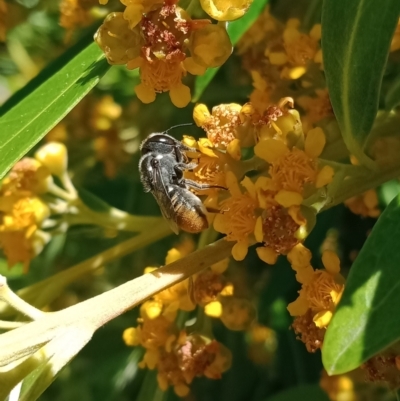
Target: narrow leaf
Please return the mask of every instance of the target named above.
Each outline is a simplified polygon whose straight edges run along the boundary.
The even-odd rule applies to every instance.
[[[398,243],[400,235],[400,196],[397,196],[384,211],[372,231],[351,269],[340,304],[329,326],[325,337],[322,355],[325,368],[329,374],[340,374],[356,368],[371,357],[389,346],[400,338],[400,321],[397,317],[400,303],[400,282],[399,277],[400,255],[398,251]]]
[[[390,111],[396,107],[400,104],[400,76],[398,76],[391,84],[387,93],[384,100],[385,108],[388,111]]]
[[[269,0],[253,0],[253,2],[246,14],[241,18],[228,24],[227,32],[231,40],[232,45],[235,46],[240,39],[245,33],[252,25],[258,17],[265,7]],[[202,94],[214,77],[220,68],[220,67],[208,69],[204,75],[196,77],[194,92],[192,102],[197,102]]]
[[[102,75],[108,70],[109,66],[105,59],[103,54],[95,43],[91,43],[64,66],[47,79],[40,76],[34,79],[32,83],[28,83],[30,91],[22,90],[7,102],[0,110],[0,152],[2,156],[0,160],[0,179],[4,176],[10,167],[24,155],[72,109],[97,83]],[[47,69],[42,75],[48,75]]]
[[[331,102],[345,142],[350,152],[356,156],[361,163],[374,169],[374,163],[364,152],[364,144],[373,124],[378,108],[378,103],[381,85],[391,41],[399,17],[400,5],[399,0],[387,0],[383,2],[368,0],[324,0],[322,12],[322,47],[325,71]]]

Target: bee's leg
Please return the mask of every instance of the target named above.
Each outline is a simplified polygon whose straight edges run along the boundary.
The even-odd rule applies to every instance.
[[[219,209],[206,206],[206,208],[207,212],[217,214],[224,214],[224,210]]]
[[[218,188],[226,190],[228,188],[221,186],[217,185],[205,184],[201,184],[189,179],[183,179],[182,182],[189,187],[194,189],[201,190],[209,189],[214,188]]]

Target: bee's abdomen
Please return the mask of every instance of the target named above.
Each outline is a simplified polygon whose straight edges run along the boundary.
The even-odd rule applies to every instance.
[[[171,199],[175,213],[176,221],[177,225],[183,230],[190,233],[198,233],[208,228],[208,223],[206,214],[206,210],[200,199],[188,190],[179,187],[173,195]]]

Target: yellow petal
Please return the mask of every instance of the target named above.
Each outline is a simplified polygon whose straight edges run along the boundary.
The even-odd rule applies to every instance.
[[[214,301],[209,303],[204,307],[204,311],[206,315],[211,317],[218,318],[222,315],[222,311],[223,311],[221,303],[218,301]]]
[[[190,89],[188,86],[181,84],[175,86],[170,88],[169,95],[172,102],[176,107],[181,108],[187,106],[191,99],[191,96]]]
[[[275,195],[274,199],[282,206],[287,208],[294,205],[296,206],[301,204],[303,200],[303,199],[302,195],[293,191],[281,190]]]
[[[248,241],[240,241],[235,244],[232,249],[232,257],[237,261],[243,261],[246,256],[248,252]]]
[[[210,268],[214,273],[221,274],[228,268],[229,262],[229,258],[226,258],[210,266]]]
[[[183,62],[184,67],[190,74],[195,75],[201,76],[202,75],[205,73],[207,68],[198,64],[194,61],[193,57],[187,57]]]
[[[256,189],[254,184],[251,179],[247,176],[246,175],[242,181],[241,180],[241,185],[246,189],[252,199],[256,200],[257,199],[256,194]]]
[[[300,296],[293,302],[288,305],[287,308],[288,311],[291,316],[303,316],[308,310],[309,306],[308,302],[305,297],[304,298],[300,292]]]
[[[325,310],[327,311],[321,311],[316,314],[313,318],[313,320],[315,324],[318,328],[326,328],[329,324],[333,315],[333,313],[329,310]]]
[[[227,171],[225,179],[226,181],[226,185],[232,195],[233,196],[237,196],[241,195],[241,191],[236,177],[233,172],[229,171]]]
[[[193,112],[193,118],[197,126],[200,127],[204,125],[209,119],[211,115],[206,105],[200,103],[195,106]]]
[[[327,185],[332,182],[335,171],[334,170],[331,166],[325,165],[318,173],[317,175],[315,184],[316,188],[322,188],[322,187]]]
[[[287,55],[283,52],[270,52],[268,55],[269,60],[272,65],[276,65],[281,66],[286,64],[288,60]]]
[[[270,265],[274,265],[277,261],[278,255],[273,249],[266,247],[257,247],[256,250],[258,257],[264,262]]]
[[[308,266],[301,268],[297,269],[296,272],[296,279],[299,283],[304,284],[310,283],[312,281],[314,273],[314,271],[311,265],[308,265]]]
[[[273,139],[266,139],[261,141],[254,147],[254,151],[256,155],[262,159],[268,161],[266,162],[272,163],[284,155],[289,151],[287,147],[284,142],[279,140]]]
[[[200,0],[200,4],[203,9],[209,16],[218,21],[232,21],[242,17],[249,7],[253,0],[232,0],[228,1],[222,0]]]
[[[156,96],[154,89],[142,83],[141,83],[134,88],[136,94],[138,98],[141,102],[146,104],[151,103],[155,100]]]
[[[311,251],[302,244],[300,243],[295,246],[295,247],[291,249],[287,255],[287,258],[293,269],[296,271],[300,268],[303,268],[309,265],[312,257]]]
[[[323,131],[320,127],[315,127],[317,128],[312,129],[307,133],[305,141],[305,151],[307,155],[313,158],[317,158],[322,152],[325,145],[326,141],[325,135]]]
[[[330,274],[335,275],[339,273],[340,271],[340,260],[338,256],[335,252],[329,250],[325,250],[322,255],[322,262],[325,268]]]
[[[240,160],[241,158],[241,150],[240,143],[239,139],[234,139],[228,144],[227,149],[227,153],[235,160]]]

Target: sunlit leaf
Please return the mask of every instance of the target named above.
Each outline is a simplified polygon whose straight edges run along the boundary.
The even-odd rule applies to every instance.
[[[338,308],[328,328],[325,338],[322,353],[325,369],[331,374],[337,374],[347,372],[357,367],[374,355],[387,347],[400,338],[400,321],[396,318],[400,304],[399,277],[400,254],[398,250],[398,239],[400,235],[400,198],[398,195],[385,210],[374,227],[352,267],[346,282],[345,290]]]
[[[346,144],[349,150],[363,164],[374,167],[373,161],[364,153],[364,144],[373,124],[378,108],[378,103],[382,79],[393,34],[399,18],[400,4],[399,0],[388,0],[383,3],[378,1],[364,0],[324,0],[322,14],[322,46],[325,72],[332,105]]]
[[[50,68],[45,70],[22,90],[18,92],[0,108],[0,151],[2,156],[0,160],[0,178],[4,176],[10,167],[28,151],[67,114],[97,83],[102,75],[108,70],[109,66],[105,59],[103,54],[95,43],[90,43],[64,66],[58,69],[59,63],[55,62]],[[65,55],[60,57],[65,60]]]

